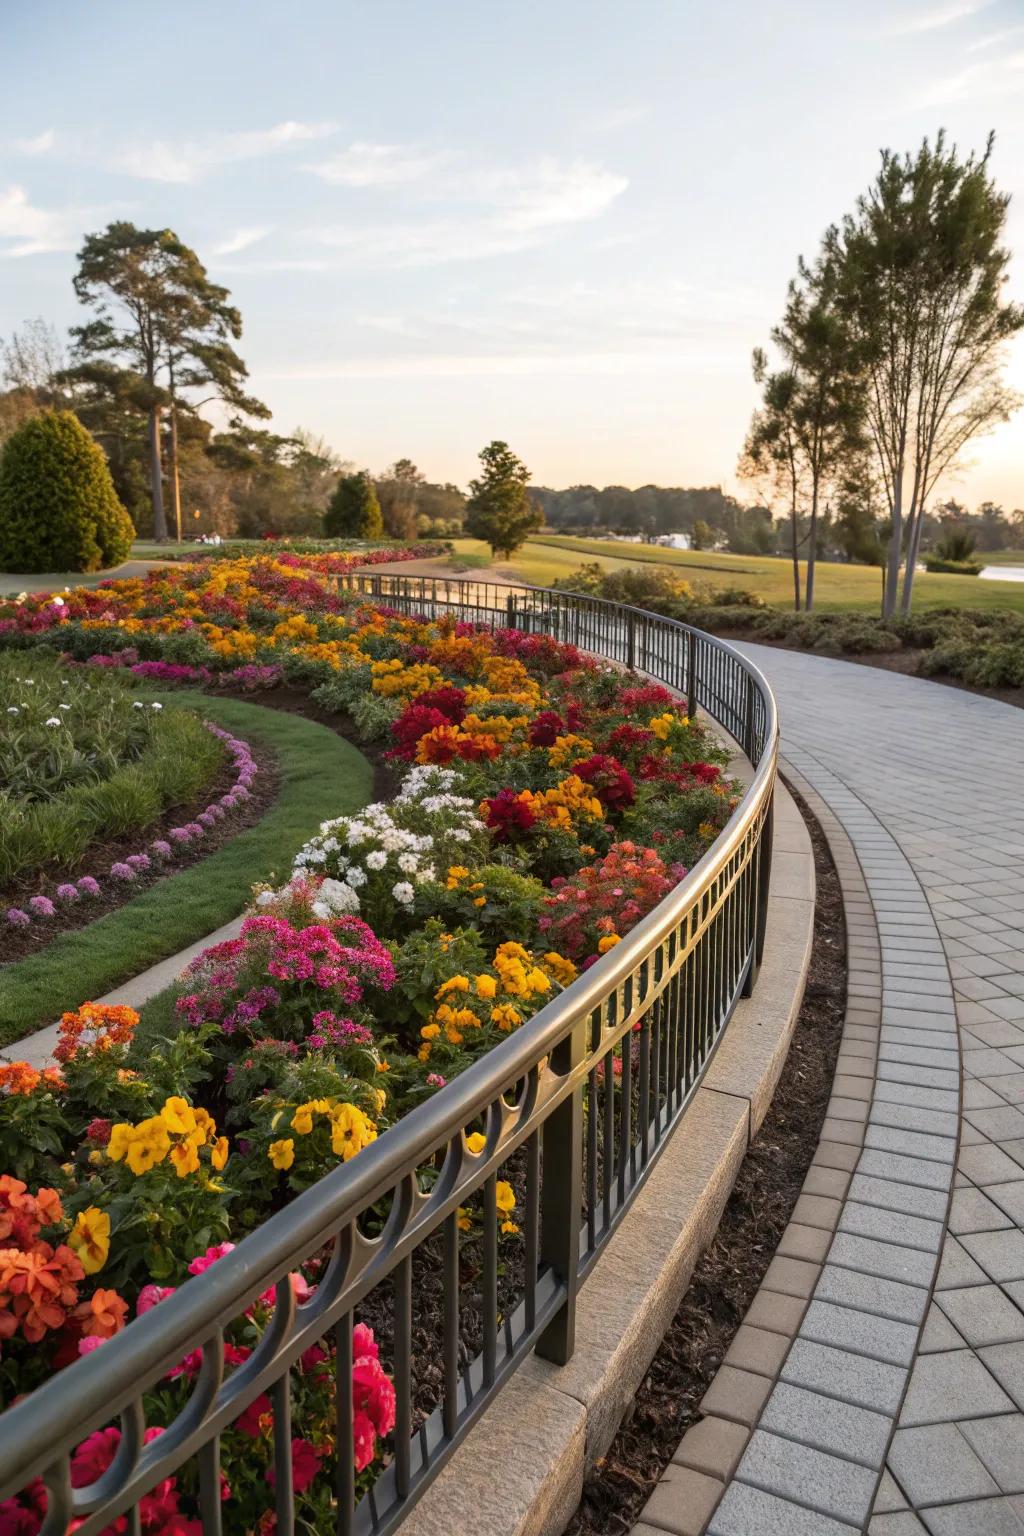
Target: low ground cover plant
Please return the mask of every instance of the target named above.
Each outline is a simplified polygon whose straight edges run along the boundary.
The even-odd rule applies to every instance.
[[[72,597],[55,620],[38,603],[0,611],[0,628],[17,647],[32,638],[81,664],[133,650],[143,662],[202,668],[217,677],[243,667],[268,668],[326,708],[359,717],[359,701],[374,700],[371,722],[400,776],[390,801],[326,819],[286,871],[259,887],[239,937],[203,953],[176,987],[172,1030],[139,1030],[134,1013],[82,1004],[66,1013],[57,1067],[43,1074],[19,1062],[0,1069],[0,1195],[13,1209],[0,1259],[1,1380],[6,1395],[27,1391],[80,1358],[211,1264],[288,1199],[361,1151],[524,1023],[643,919],[718,835],[737,804],[723,749],[668,691],[602,665],[547,637],[406,616],[345,599],[318,570],[270,558],[167,571]],[[328,1526],[332,1495],[330,1404],[337,1385],[333,1345],[327,1340],[301,1364],[293,1406],[298,1517],[312,1530]],[[269,1403],[260,1403],[224,1433],[225,1529],[264,1531],[272,1498]],[[378,1342],[357,1330],[355,1467],[365,1487],[387,1454],[395,1400]],[[147,1423],[167,1426],[184,1401],[200,1361],[188,1356],[146,1400]],[[229,1333],[228,1368],[238,1369],[273,1316],[273,1298],[263,1298]],[[498,1181],[501,1243],[521,1245],[513,1184]],[[85,1482],[107,1465],[115,1443],[92,1436],[75,1453]],[[36,1531],[45,1498],[36,1484],[0,1514]],[[195,1521],[195,1487],[184,1470],[170,1488],[181,1521]],[[300,1296],[314,1290],[324,1263],[318,1255],[292,1278]],[[483,1126],[465,1126],[468,1153],[480,1150]],[[476,1224],[471,1208],[458,1217],[467,1242]]]
[[[215,778],[225,758],[224,746],[195,712],[138,697],[122,678],[103,668],[70,669],[48,653],[0,652],[0,892],[16,878],[44,870],[73,878],[75,867],[92,844],[102,838],[144,831],[171,806],[192,802]]]

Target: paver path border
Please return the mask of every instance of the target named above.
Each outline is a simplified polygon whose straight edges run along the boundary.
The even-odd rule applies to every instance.
[[[703,1407],[709,1417],[686,1436],[635,1535],[773,1536],[1024,1536],[1024,804],[1024,713],[986,698],[854,664],[751,646],[779,699],[788,768],[829,835],[844,889],[850,931],[851,993],[840,1066],[818,1157],[776,1260]]]

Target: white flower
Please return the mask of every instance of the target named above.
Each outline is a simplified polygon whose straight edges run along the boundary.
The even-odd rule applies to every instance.
[[[256,896],[256,905],[260,907],[267,907],[275,901],[277,893],[272,890],[263,890]]]
[[[408,882],[397,882],[392,889],[392,894],[395,899],[403,905],[410,905],[414,899],[414,890],[412,885]]]
[[[374,850],[368,854],[365,861],[368,869],[375,871],[379,871],[385,867],[387,860],[387,855],[381,850]]]
[[[58,705],[59,710],[65,711],[70,710],[71,706],[66,703],[62,703]]]
[[[153,701],[150,706],[153,711],[158,711],[162,710],[163,706],[160,702]]]
[[[142,701],[135,700],[133,703],[133,708],[138,710],[144,708],[144,705]]]
[[[467,829],[456,828],[451,831],[450,835],[453,840],[460,843],[465,843],[471,841],[471,834]]]
[[[397,862],[399,867],[404,873],[411,874],[417,870],[418,866],[418,860],[415,854],[411,853],[406,853],[399,855]]]
[[[366,883],[367,877],[364,871],[356,865],[348,869],[346,876],[346,882],[352,888],[356,888],[360,887]]]
[[[59,727],[62,723],[59,717],[50,717],[45,722],[46,726],[53,727]]]
[[[313,906],[313,911],[319,916],[327,916],[358,911],[360,906],[359,897],[350,885],[330,878],[326,878],[322,881],[318,894],[318,900]],[[319,911],[322,906],[325,910]]]
[[[16,715],[20,712],[18,706],[9,706],[7,709],[7,713]]]

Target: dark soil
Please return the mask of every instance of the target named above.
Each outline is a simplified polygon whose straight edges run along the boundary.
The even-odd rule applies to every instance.
[[[276,796],[278,785],[277,763],[271,751],[250,745],[258,770],[251,791],[251,798],[216,822],[200,842],[180,846],[172,859],[136,876],[133,881],[121,884],[109,880],[110,865],[130,854],[145,850],[145,845],[166,835],[169,828],[194,820],[201,810],[232,787],[238,772],[227,754],[218,773],[203,793],[188,804],[168,808],[158,821],[125,836],[94,842],[72,871],[64,870],[50,877],[37,871],[12,885],[0,895],[0,908],[19,907],[26,910],[29,898],[39,894],[53,899],[58,912],[52,919],[33,918],[30,927],[16,928],[5,923],[0,931],[0,959],[6,964],[44,951],[55,938],[86,925],[123,906],[163,878],[196,864],[261,819]],[[100,879],[100,895],[73,904],[56,901],[56,886],[67,880],[76,881],[88,874]]]
[[[805,995],[784,1069],[767,1117],[746,1156],[714,1240],[698,1262],[688,1290],[609,1451],[593,1468],[566,1536],[617,1536],[631,1529],[688,1427],[701,1418],[698,1403],[706,1392],[762,1280],[790,1217],[817,1144],[832,1085],[846,1007],[846,943],[841,888],[823,833],[799,796],[795,796],[808,824],[814,848],[817,890],[813,948]]]
[[[387,748],[386,743],[368,742],[360,736],[348,714],[328,711],[298,687],[282,686],[260,691],[257,697],[260,704],[289,713],[297,714],[327,727],[357,747],[373,767],[373,791],[376,802],[386,802],[393,798],[398,782],[409,765],[404,763],[395,764],[385,756]],[[217,689],[216,695],[253,699],[253,693],[233,694],[231,690]]]

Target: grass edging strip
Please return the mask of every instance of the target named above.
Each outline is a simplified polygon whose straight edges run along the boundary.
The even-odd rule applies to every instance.
[[[125,906],[55,941],[42,952],[0,970],[0,1045],[4,1047],[84,1001],[94,998],[230,921],[244,908],[253,882],[286,873],[296,850],[316,831],[324,817],[348,814],[372,798],[372,768],[361,752],[331,729],[303,718],[244,701],[185,691],[153,696],[191,705],[237,735],[265,746],[277,759],[280,791],[264,817],[201,862],[162,880]]]

